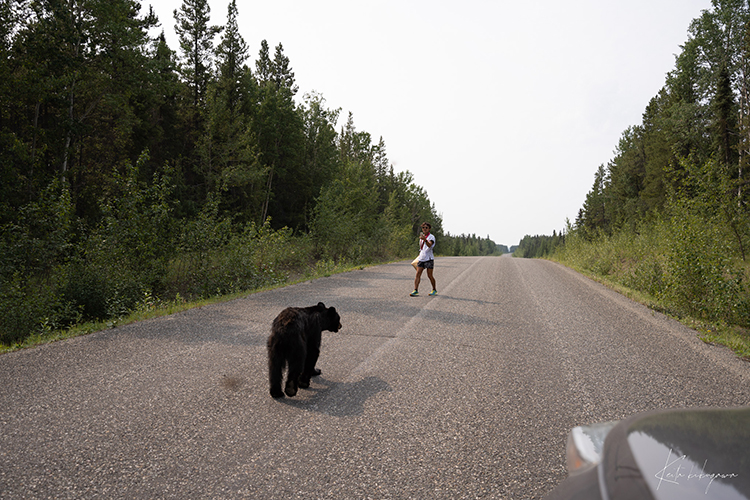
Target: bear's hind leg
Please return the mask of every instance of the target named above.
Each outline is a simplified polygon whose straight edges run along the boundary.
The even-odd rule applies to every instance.
[[[305,354],[304,350],[301,352],[297,351],[290,354],[288,361],[288,367],[289,367],[285,389],[286,396],[292,397],[295,396],[298,390],[300,377],[302,374],[304,366]]]
[[[282,383],[283,371],[286,361],[282,355],[269,353],[269,373],[270,395],[274,398],[284,398],[284,393],[281,387]]]
[[[319,375],[321,372],[314,367],[317,362],[319,351],[312,350],[313,352],[308,351],[308,354],[305,361],[305,366],[303,371],[300,377],[300,387],[305,389],[309,387],[310,383],[311,377]]]

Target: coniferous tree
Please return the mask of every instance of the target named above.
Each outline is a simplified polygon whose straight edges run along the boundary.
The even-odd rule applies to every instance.
[[[381,136],[378,144],[374,148],[374,153],[373,162],[375,170],[375,174],[379,199],[379,206],[384,209],[388,205],[390,192],[393,190],[390,166],[386,153],[386,146],[383,137]]]
[[[738,64],[740,76],[738,80],[738,90],[739,94],[738,105],[738,136],[737,140],[738,154],[738,177],[741,181],[738,187],[738,197],[742,199],[747,191],[746,187],[742,185],[747,176],[750,169],[750,25],[744,31],[744,36],[740,48],[740,54],[738,58]]]
[[[717,77],[717,86],[715,96],[712,104],[713,118],[712,123],[714,142],[714,150],[719,161],[728,167],[732,166],[737,164],[736,153],[736,139],[737,135],[735,119],[736,115],[734,108],[734,98],[731,86],[729,72],[728,68],[723,64]]]
[[[720,163],[728,167],[727,172],[736,175],[738,171],[737,138],[737,114],[735,94],[741,94],[741,85],[744,80],[743,51],[747,31],[750,24],[750,7],[746,0],[714,0],[714,9],[705,11],[691,24],[690,32],[698,48],[695,62],[699,73],[698,88],[703,98],[709,103],[707,112],[711,125],[710,143],[711,153],[715,155]]]
[[[181,130],[180,155],[174,160],[183,173],[183,189],[180,196],[182,205],[187,213],[196,213],[207,198],[208,180],[204,177],[205,171],[200,144],[205,133],[206,107],[207,94],[209,83],[213,77],[214,38],[221,30],[219,26],[210,25],[210,9],[207,0],[184,0],[179,9],[174,10],[175,28],[180,43],[180,72],[187,91],[179,108],[179,119]]]
[[[332,181],[339,169],[335,127],[340,111],[339,109],[333,110],[325,108],[325,100],[322,95],[314,93],[304,95],[304,105],[300,107],[303,123],[305,139],[304,155],[300,175],[309,188],[304,190],[306,212],[310,211],[316,197],[320,195],[321,189]]]
[[[271,80],[273,71],[273,64],[270,58],[269,47],[267,42],[265,39],[261,41],[261,46],[256,64],[256,77],[260,86],[262,87]]]
[[[272,77],[277,89],[286,89],[290,92],[292,96],[296,95],[298,88],[295,82],[294,73],[289,65],[290,63],[289,59],[284,53],[282,43],[276,46],[274,58],[272,64]]]
[[[600,165],[595,175],[594,183],[591,191],[587,194],[585,202],[576,222],[577,227],[581,228],[589,235],[595,235],[597,230],[608,231],[610,215],[608,214],[609,204],[607,201],[607,192],[609,180],[604,165]]]
[[[665,121],[661,116],[663,109],[668,98],[665,89],[662,89],[657,96],[651,100],[643,115],[643,134],[645,171],[644,184],[641,197],[647,210],[657,210],[663,207],[665,201],[664,172],[672,160],[672,156],[665,129]]]
[[[80,2],[70,4],[56,1],[42,1],[34,4],[32,14],[16,38],[15,51],[18,71],[28,69],[28,73],[18,83],[25,106],[33,106],[34,112],[31,151],[33,162],[29,167],[33,177],[40,176],[41,185],[33,186],[35,192],[57,175],[68,177],[70,151],[74,137],[74,126],[86,119],[79,105],[87,91],[86,87],[93,81],[91,67],[85,63],[84,51],[86,40],[85,12]],[[46,152],[44,158],[40,157],[42,151]],[[45,144],[39,141],[44,136]],[[41,64],[46,59],[49,64]]]
[[[210,24],[210,7],[207,0],[184,0],[179,10],[174,9],[175,30],[178,35],[182,56],[182,71],[183,77],[190,87],[194,106],[199,106],[203,104],[211,75],[214,52],[213,43],[215,36],[221,32],[221,27]]]
[[[87,35],[87,67],[96,71],[99,96],[93,95],[89,98],[96,103],[91,116],[91,121],[97,124],[88,129],[88,133],[76,154],[82,167],[84,163],[98,164],[93,172],[86,169],[80,173],[87,177],[100,175],[124,160],[134,162],[139,158],[146,145],[144,139],[151,134],[149,119],[154,88],[148,85],[152,72],[148,50],[149,38],[147,32],[159,22],[150,9],[143,17],[139,17],[140,4],[135,0],[91,0],[91,26]],[[86,157],[81,157],[81,147]],[[109,127],[100,125],[109,122]]]
[[[206,129],[199,145],[201,160],[201,171],[207,182],[209,192],[222,191],[225,195],[227,208],[242,221],[256,221],[259,217],[259,189],[264,171],[259,164],[257,142],[251,128],[251,117],[244,112],[247,101],[253,97],[253,85],[246,86],[250,79],[249,70],[244,64],[247,58],[247,46],[238,30],[236,1],[232,0],[228,8],[227,24],[224,29],[221,42],[217,49],[218,76],[209,86],[206,115]]]
[[[221,41],[217,48],[217,59],[219,87],[223,87],[223,92],[225,92],[228,100],[228,104],[233,107],[239,103],[243,74],[246,70],[245,63],[248,57],[248,47],[240,33],[237,21],[238,12],[235,0],[231,0],[228,8],[227,23],[224,29]]]
[[[168,45],[163,31],[152,43],[150,67],[151,71],[148,81],[151,91],[149,99],[144,105],[150,112],[148,118],[149,125],[148,130],[144,131],[144,148],[150,151],[150,164],[160,166],[172,161],[179,156],[182,150],[180,146],[181,125],[179,121],[179,98],[183,91],[183,85],[179,78],[176,54]]]
[[[302,119],[293,99],[297,87],[293,79],[294,75],[281,45],[277,46],[275,58],[271,63],[268,59],[267,43],[262,41],[259,59],[256,63],[258,69],[259,99],[258,111],[253,122],[254,131],[258,140],[261,161],[266,171],[265,199],[263,203],[262,218],[271,217],[275,227],[288,226],[294,228],[301,228],[305,227],[304,197],[296,196],[300,189],[305,189],[300,172],[304,150],[304,137]]]
[[[13,73],[18,89],[13,107],[23,116],[31,116],[32,120],[20,122],[30,127],[21,133],[28,142],[28,155],[20,164],[27,168],[27,191],[36,194],[55,177],[71,185],[79,214],[89,216],[95,212],[93,206],[109,179],[112,167],[138,156],[138,134],[148,114],[141,105],[150,91],[141,84],[148,79],[150,69],[145,49],[148,38],[147,31],[157,22],[151,12],[144,17],[138,17],[139,5],[131,0],[80,0],[69,2],[42,0],[31,4],[32,10],[15,36],[13,46]]]
[[[0,4],[0,74],[6,76],[0,79],[0,225],[13,216],[13,207],[28,200],[29,189],[34,179],[35,151],[34,146],[25,147],[26,137],[34,135],[28,130],[18,130],[16,117],[22,115],[25,110],[22,103],[29,102],[20,91],[23,73],[17,71],[19,64],[14,55],[13,46],[18,33],[22,28],[20,18],[16,9],[19,3],[3,0]],[[36,112],[33,116],[38,117],[40,107],[37,102],[34,108]]]

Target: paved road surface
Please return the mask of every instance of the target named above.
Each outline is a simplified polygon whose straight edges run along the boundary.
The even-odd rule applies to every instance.
[[[657,408],[712,405],[731,406],[750,404],[750,366],[722,348],[703,345],[693,332],[552,262],[508,258],[438,258],[437,263],[438,297],[409,298],[414,273],[408,263],[386,265],[329,277],[42,347],[0,356],[0,498],[297,498],[378,499],[539,498],[565,477],[563,452],[567,429],[579,424],[621,418],[635,412]],[[337,334],[324,332],[319,379],[296,397],[277,401],[268,396],[265,342],[273,318],[285,305],[307,306],[322,301],[341,311],[343,329]]]

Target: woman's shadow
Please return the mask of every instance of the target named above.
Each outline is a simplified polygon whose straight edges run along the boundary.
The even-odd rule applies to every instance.
[[[326,379],[322,376],[314,377],[309,389],[301,389],[295,398],[282,398],[279,402],[301,409],[337,417],[348,417],[362,415],[365,402],[371,397],[383,391],[392,391],[386,381],[376,377],[372,376],[353,382],[335,382]]]

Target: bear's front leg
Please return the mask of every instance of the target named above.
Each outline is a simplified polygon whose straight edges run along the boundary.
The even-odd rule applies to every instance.
[[[307,354],[305,358],[305,366],[301,376],[299,384],[300,388],[309,388],[311,377],[320,375],[321,371],[315,367],[319,358],[320,350],[320,334],[315,335],[311,335],[307,348]]]

